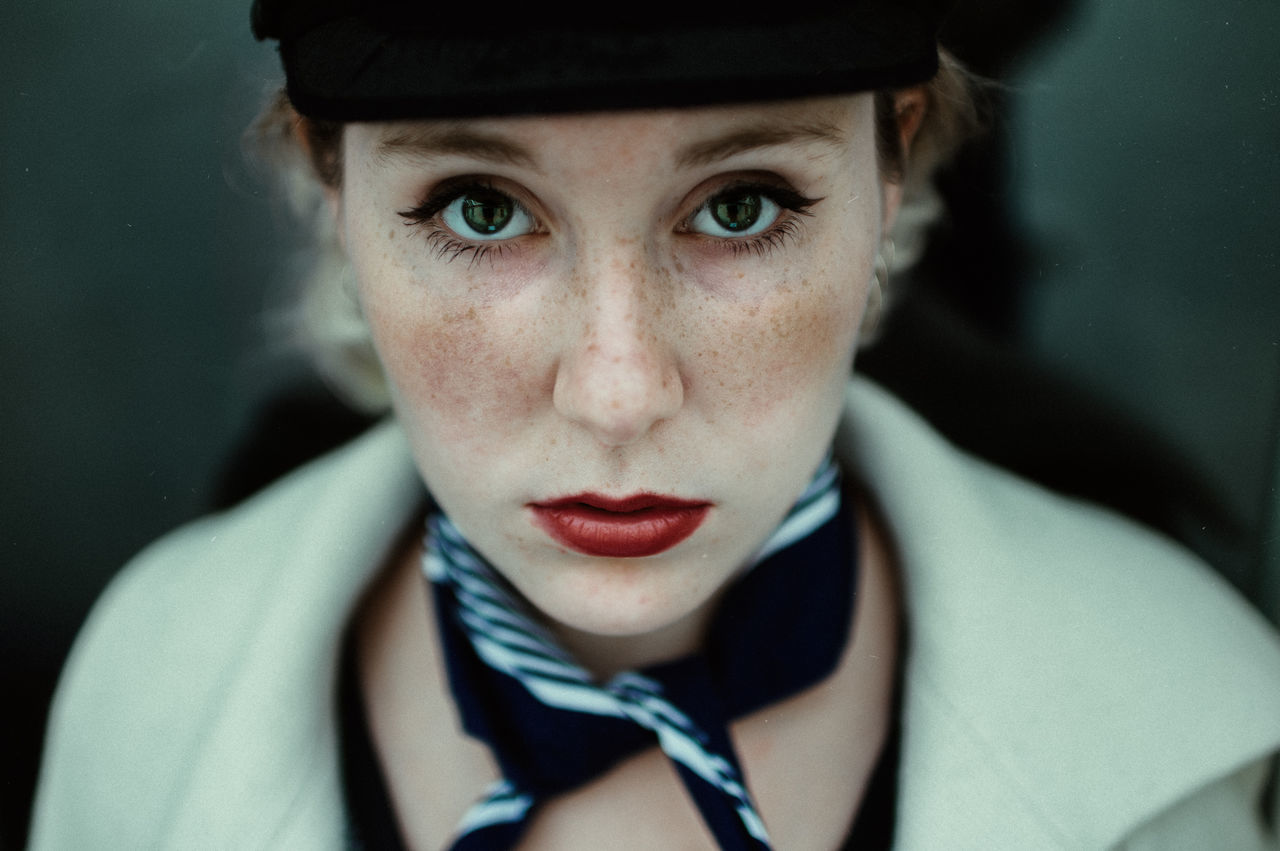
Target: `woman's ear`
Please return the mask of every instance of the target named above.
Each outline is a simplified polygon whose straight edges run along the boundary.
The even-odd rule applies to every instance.
[[[893,97],[896,127],[904,158],[909,158],[912,143],[925,115],[928,103],[928,96],[925,86],[916,86],[894,92]]]
[[[884,202],[883,231],[886,235],[891,230],[902,202],[904,184],[909,168],[913,141],[922,123],[928,107],[928,95],[926,87],[922,85],[893,92],[893,128],[898,140],[898,149],[901,153],[897,178],[884,181]]]
[[[309,119],[295,113],[296,119],[293,123],[294,142],[303,153],[315,176],[320,182],[334,227],[340,241],[344,240],[340,219],[342,197],[341,180],[341,129],[332,127],[321,127]]]

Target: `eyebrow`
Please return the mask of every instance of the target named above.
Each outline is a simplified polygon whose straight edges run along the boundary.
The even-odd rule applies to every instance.
[[[526,148],[504,137],[457,126],[412,125],[396,129],[377,144],[376,157],[383,159],[405,156],[422,159],[432,159],[449,155],[463,155],[488,162],[536,168],[536,159]]]
[[[831,124],[804,123],[748,128],[689,145],[679,151],[676,156],[677,166],[683,168],[709,164],[747,151],[799,142],[820,142],[835,146],[843,144],[846,138],[840,128]]]
[[[410,125],[398,128],[379,141],[375,152],[379,160],[405,156],[427,160],[449,155],[460,155],[494,163],[537,168],[537,160],[528,149],[505,137],[460,126]],[[674,158],[678,168],[688,168],[712,163],[748,151],[800,142],[819,142],[834,146],[844,144],[846,136],[837,125],[821,123],[799,123],[747,128],[690,144],[679,150]]]

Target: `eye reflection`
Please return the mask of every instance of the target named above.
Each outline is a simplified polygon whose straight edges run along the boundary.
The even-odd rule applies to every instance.
[[[460,236],[471,238],[507,239],[530,233],[534,225],[531,218],[515,200],[498,191],[480,188],[475,188],[460,194],[441,210],[442,221],[451,230]]]
[[[694,216],[690,222],[690,230],[717,237],[755,235],[771,227],[782,213],[779,204],[761,192],[744,189],[736,189],[719,194],[708,201]]]

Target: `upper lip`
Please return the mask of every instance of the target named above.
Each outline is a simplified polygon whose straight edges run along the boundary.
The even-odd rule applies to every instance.
[[[560,509],[578,506],[585,506],[600,510],[619,513],[628,513],[651,509],[662,509],[671,510],[703,507],[710,504],[704,500],[689,500],[666,495],[645,492],[621,497],[612,497],[596,493],[582,493],[531,503],[535,507],[547,509]]]

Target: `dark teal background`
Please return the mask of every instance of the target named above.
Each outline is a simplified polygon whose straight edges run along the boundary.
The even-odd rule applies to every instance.
[[[1023,327],[1028,348],[1067,374],[1083,379],[1120,407],[1156,424],[1186,458],[1220,486],[1230,512],[1259,534],[1226,570],[1262,595],[1273,618],[1280,615],[1280,505],[1277,501],[1280,397],[1280,50],[1280,3],[1102,2],[1084,4],[1074,19],[1019,75],[1010,174],[1017,191],[1015,207],[1040,248]]]
[[[216,473],[260,401],[299,372],[299,365],[274,349],[262,316],[281,288],[283,213],[241,153],[241,134],[277,75],[273,52],[247,34],[247,3],[129,2],[78,4],[62,0],[7,0],[0,8],[0,448],[0,661],[7,704],[0,728],[0,845],[18,847],[43,713],[54,674],[91,602],[117,568],[150,539],[207,509]],[[1280,4],[1267,0],[1105,2],[1085,2],[1008,77],[1008,118],[998,131],[1011,193],[1006,200],[1034,253],[1027,265],[1012,339],[1025,357],[1094,390],[1099,398],[1153,426],[1210,484],[1242,531],[1209,556],[1273,618],[1280,614],[1280,107]],[[982,26],[1000,24],[972,2]]]

